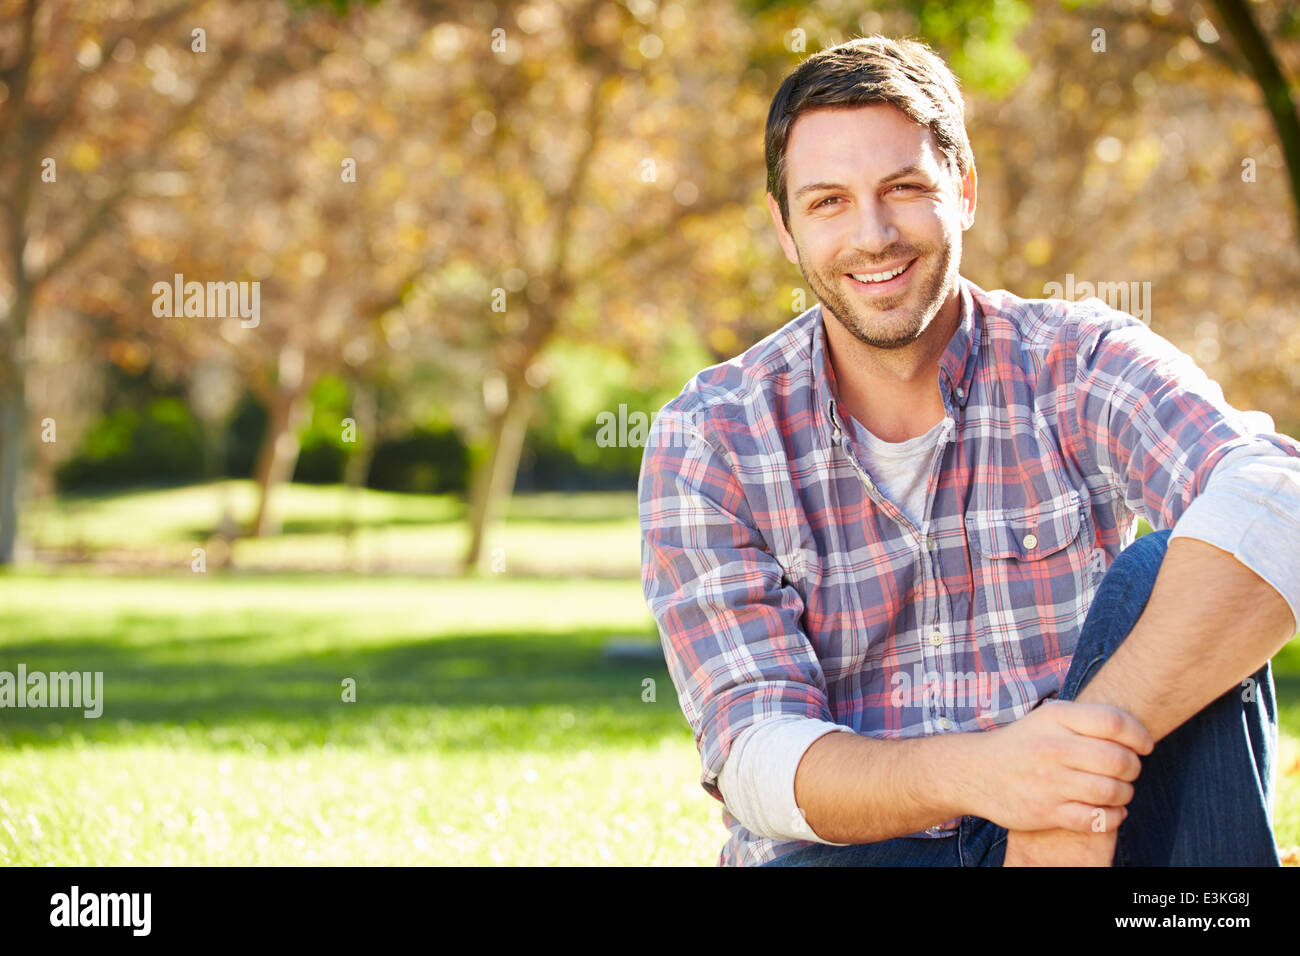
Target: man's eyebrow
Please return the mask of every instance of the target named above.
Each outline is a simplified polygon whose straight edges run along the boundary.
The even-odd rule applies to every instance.
[[[795,193],[793,197],[797,200],[808,193],[826,190],[845,190],[849,188],[843,184],[831,182],[814,182],[802,186]],[[888,183],[898,179],[917,174],[925,175],[926,171],[921,167],[915,164],[909,164],[882,178],[881,183]]]

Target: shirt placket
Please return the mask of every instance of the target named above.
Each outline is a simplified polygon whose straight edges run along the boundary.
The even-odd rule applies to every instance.
[[[940,605],[937,586],[938,576],[935,553],[937,549],[929,531],[942,458],[955,430],[953,410],[944,398],[949,413],[932,455],[930,465],[923,525],[920,529],[900,508],[883,496],[858,459],[851,442],[839,422],[835,407],[831,407],[832,434],[837,444],[841,447],[860,476],[868,495],[889,516],[911,534],[921,556],[920,565],[922,573],[922,604],[918,620],[928,623],[928,634],[921,646],[925,673],[943,671],[935,665],[941,661],[944,638],[940,622]],[[944,731],[952,729],[953,723],[942,711],[942,693],[928,700],[928,722]]]

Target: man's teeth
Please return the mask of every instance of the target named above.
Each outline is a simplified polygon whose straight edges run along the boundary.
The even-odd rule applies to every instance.
[[[908,262],[894,270],[887,272],[867,274],[850,274],[857,280],[861,282],[883,282],[903,272],[911,264]]]

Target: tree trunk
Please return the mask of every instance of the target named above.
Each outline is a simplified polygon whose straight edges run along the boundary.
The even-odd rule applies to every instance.
[[[200,419],[200,424],[202,429],[203,451],[202,477],[205,482],[217,482],[224,476],[226,452],[226,422],[214,422]]]
[[[310,403],[300,389],[289,392],[276,392],[268,409],[267,430],[260,448],[255,469],[255,479],[259,488],[259,504],[253,533],[256,538],[279,533],[280,525],[272,510],[273,492],[279,485],[291,479],[300,449],[299,431],[310,413]]]
[[[488,573],[491,569],[490,555],[483,548],[488,530],[492,527],[513,490],[527,427],[535,406],[536,391],[520,377],[509,383],[505,408],[491,419],[489,430],[489,450],[486,458],[475,471],[471,486],[470,512],[469,516],[471,535],[469,548],[462,561],[461,574]]]
[[[353,381],[352,386],[352,401],[351,416],[354,420],[356,441],[346,461],[344,469],[344,499],[343,532],[346,543],[346,558],[348,567],[357,570],[356,532],[358,525],[357,515],[360,503],[360,492],[367,480],[378,439],[376,398],[374,386],[367,382]]]
[[[376,400],[374,387],[368,383],[354,382],[352,386],[352,401],[351,416],[355,423],[356,442],[347,459],[344,470],[344,484],[350,488],[361,488],[367,479],[377,440],[376,430],[377,420]]]
[[[1297,102],[1265,35],[1258,25],[1248,3],[1243,0],[1212,0],[1221,20],[1233,37],[1247,63],[1263,95],[1264,103],[1274,123],[1288,172],[1298,241],[1300,241],[1300,119]]]
[[[3,388],[0,392],[0,566],[12,564],[15,560],[18,543],[17,525],[21,492],[20,484],[23,474],[24,447],[26,439],[26,414],[23,376],[20,363],[11,364],[3,378]]]
[[[26,332],[33,299],[33,290],[19,267],[15,269],[18,288],[4,326],[3,353],[0,357],[0,567],[14,563],[19,548],[18,521],[23,488],[25,446],[27,438],[26,377]]]

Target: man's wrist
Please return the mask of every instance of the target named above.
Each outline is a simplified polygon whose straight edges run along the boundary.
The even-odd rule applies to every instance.
[[[984,782],[988,767],[987,755],[988,732],[967,732],[940,736],[934,739],[944,742],[931,764],[932,772],[937,776],[934,792],[948,794],[949,805],[944,812],[949,816],[986,816],[988,792]]]
[[[909,794],[914,803],[927,807],[936,824],[967,815],[982,816],[987,794],[983,782],[985,747],[984,734],[975,732],[932,735],[914,740],[918,747],[914,757],[918,772],[912,779],[912,789]]]

